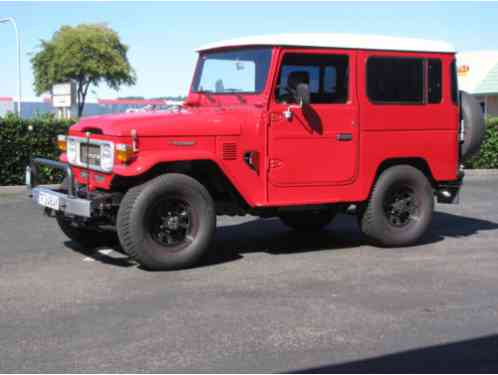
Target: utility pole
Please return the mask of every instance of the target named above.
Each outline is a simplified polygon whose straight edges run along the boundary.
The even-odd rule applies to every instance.
[[[8,17],[6,18],[0,18],[0,23],[6,23],[10,22],[13,26],[15,30],[17,49],[17,69],[18,81],[17,85],[18,93],[18,104],[17,111],[20,118],[22,113],[21,109],[22,105],[21,82],[21,51],[19,34],[17,25],[13,17]]]

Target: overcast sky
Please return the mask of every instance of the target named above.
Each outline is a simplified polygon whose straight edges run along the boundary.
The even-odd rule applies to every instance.
[[[113,2],[105,3],[62,3],[46,2],[26,3],[0,2],[0,17],[12,16],[16,18],[21,33],[22,51],[23,96],[28,99],[34,98],[32,73],[29,55],[37,51],[40,39],[49,39],[61,25],[76,25],[80,23],[106,23],[119,33],[124,43],[129,44],[129,58],[138,75],[138,82],[134,87],[124,88],[118,93],[103,86],[95,89],[99,98],[110,98],[133,95],[151,97],[185,94],[189,87],[196,58],[195,48],[206,43],[242,36],[290,32],[334,32],[388,35],[443,40],[451,43],[460,51],[469,51],[489,49],[498,50],[498,3],[455,3],[357,2],[313,3],[309,2],[247,3],[238,2],[202,3]],[[16,96],[16,52],[14,31],[10,25],[0,24],[0,96]]]

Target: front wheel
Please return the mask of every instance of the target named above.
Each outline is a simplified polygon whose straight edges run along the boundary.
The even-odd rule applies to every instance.
[[[415,243],[426,231],[431,221],[434,207],[434,196],[433,189],[429,180],[420,170],[408,165],[399,165],[387,169],[379,176],[369,200],[359,214],[359,221],[362,232],[375,244],[382,246],[406,246]]]
[[[158,177],[142,185],[133,188],[128,191],[121,202],[117,219],[117,231],[122,246],[125,252],[146,268],[156,270],[169,270],[189,267],[195,265],[207,251],[214,235],[216,224],[216,215],[213,201],[207,190],[198,182],[190,177],[180,174],[167,174]]]

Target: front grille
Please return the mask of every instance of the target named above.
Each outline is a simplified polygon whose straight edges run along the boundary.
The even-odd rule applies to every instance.
[[[100,167],[101,165],[101,156],[100,145],[90,144],[84,143],[80,143],[80,162],[85,165]]]

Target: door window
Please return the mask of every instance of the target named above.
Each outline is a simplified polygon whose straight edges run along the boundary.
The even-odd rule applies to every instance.
[[[287,53],[284,57],[280,71],[276,93],[276,98],[278,102],[289,103],[295,103],[295,92],[296,86],[300,83],[307,83],[309,87],[311,103],[345,103],[348,98],[348,55],[306,54]]]

